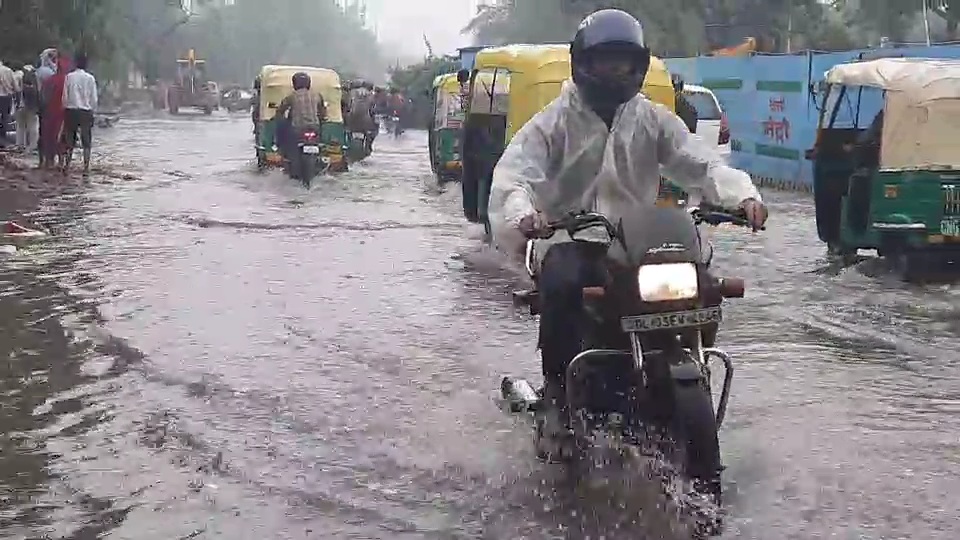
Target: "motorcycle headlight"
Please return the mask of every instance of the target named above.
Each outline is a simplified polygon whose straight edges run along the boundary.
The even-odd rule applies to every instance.
[[[694,299],[698,296],[698,280],[696,264],[688,263],[671,263],[669,264],[657,264],[641,266],[638,271],[638,283],[641,300],[648,302],[655,302]]]

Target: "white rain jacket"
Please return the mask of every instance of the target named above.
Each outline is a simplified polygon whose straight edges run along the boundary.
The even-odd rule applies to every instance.
[[[495,244],[502,249],[516,254],[525,242],[517,227],[522,218],[539,209],[552,221],[575,209],[601,212],[612,220],[631,212],[641,212],[655,204],[658,195],[661,174],[685,189],[692,199],[700,199],[732,209],[748,198],[761,199],[749,175],[725,164],[718,152],[690,133],[680,119],[668,109],[639,94],[620,108],[611,130],[583,101],[574,83],[569,80],[564,83],[560,96],[523,126],[507,147],[495,167],[488,210]],[[562,230],[552,237],[538,242],[536,253],[545,254],[547,245],[570,240]]]

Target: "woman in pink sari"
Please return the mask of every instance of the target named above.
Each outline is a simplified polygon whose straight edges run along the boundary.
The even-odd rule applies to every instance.
[[[43,123],[43,135],[44,139],[42,145],[45,155],[41,157],[47,167],[53,165],[55,155],[61,166],[64,162],[63,157],[65,149],[62,139],[62,134],[65,115],[64,90],[66,77],[70,70],[70,60],[62,54],[57,60],[57,73],[45,81],[43,90],[44,104]]]

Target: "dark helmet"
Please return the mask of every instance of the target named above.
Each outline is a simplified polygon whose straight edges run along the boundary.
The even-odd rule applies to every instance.
[[[292,77],[292,81],[294,90],[310,89],[311,85],[311,79],[309,75],[304,72],[296,72]]]
[[[630,14],[618,9],[603,9],[588,15],[581,23],[571,44],[571,56],[573,80],[591,108],[609,113],[630,100],[639,92],[649,68],[651,53],[645,42],[643,28],[640,22]],[[594,70],[594,60],[623,58],[631,62],[631,70],[625,74],[600,73]]]

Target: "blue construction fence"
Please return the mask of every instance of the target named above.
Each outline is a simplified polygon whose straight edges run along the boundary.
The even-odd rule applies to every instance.
[[[804,158],[806,152],[814,143],[821,99],[817,99],[817,91],[826,71],[835,65],[860,58],[899,57],[960,58],[960,45],[892,48],[825,53],[813,52],[791,55],[757,55],[738,57],[698,57],[666,60],[670,73],[682,76],[685,82],[711,88],[727,115],[731,136],[730,164],[749,172],[760,185],[805,191],[812,189],[812,163]],[[881,94],[864,92],[859,113],[859,126],[867,126],[881,106]],[[852,124],[858,119],[839,116],[837,120]],[[858,111],[843,111],[848,116]]]

